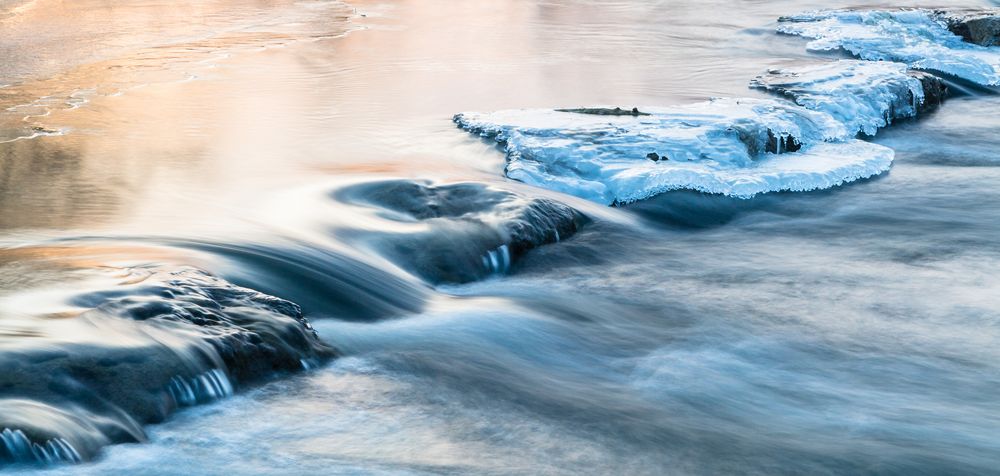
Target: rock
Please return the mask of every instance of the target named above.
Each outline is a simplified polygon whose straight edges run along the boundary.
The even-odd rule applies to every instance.
[[[161,422],[176,408],[212,401],[232,394],[235,387],[316,365],[334,356],[336,351],[320,341],[295,303],[229,283],[197,269],[146,267],[143,280],[77,296],[71,303],[90,310],[71,318],[110,338],[98,344],[54,341],[49,345],[0,351],[0,434],[0,457],[0,467],[8,463],[44,465],[92,460],[106,444],[145,441],[144,424]]]
[[[576,233],[587,221],[586,217],[573,208],[550,199],[533,197],[477,183],[434,184],[420,181],[394,180],[355,185],[336,191],[338,200],[368,207],[383,218],[399,222],[398,231],[390,233],[365,232],[363,242],[374,243],[380,253],[403,268],[431,283],[462,283],[509,272],[513,263],[530,250],[566,239]]]
[[[556,109],[556,111],[583,114],[598,115],[621,116],[647,116],[651,114],[639,111],[637,107],[635,107],[630,110],[626,110],[619,107],[614,108],[582,108],[560,109]]]
[[[768,140],[765,146],[765,151],[768,152],[777,154],[795,152],[801,149],[802,145],[800,141],[794,137],[790,135],[775,134],[772,130],[768,129]]]
[[[934,15],[945,23],[950,31],[960,36],[967,42],[983,46],[1000,46],[1000,9],[987,9],[983,10],[935,10]]]
[[[923,88],[924,96],[924,102],[918,105],[918,110],[921,111],[931,109],[943,103],[948,93],[948,88],[944,81],[940,78],[929,73],[917,71],[909,71],[909,75],[916,78],[920,81]]]
[[[660,161],[660,157],[656,152],[652,152],[648,154],[647,153],[646,158],[655,162]]]

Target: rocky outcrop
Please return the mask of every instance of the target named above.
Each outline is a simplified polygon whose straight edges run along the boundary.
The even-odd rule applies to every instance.
[[[335,351],[321,342],[295,303],[234,285],[194,268],[138,270],[142,281],[80,296],[72,304],[91,309],[71,318],[105,339],[92,343],[40,335],[48,344],[0,350],[0,464],[76,462],[92,459],[105,444],[145,440],[142,425],[161,421],[177,408],[212,401],[229,395],[241,385],[313,366],[333,356]]]
[[[951,10],[935,10],[934,14],[937,18],[946,23],[948,29],[968,42],[982,46],[1000,46],[1000,9],[973,10],[969,9],[955,9]]]
[[[924,97],[923,101],[918,107],[919,111],[928,110],[943,104],[949,92],[947,85],[941,78],[932,74],[920,71],[908,71],[909,75],[919,80],[923,89]]]
[[[399,222],[402,227],[413,223],[412,231],[401,230],[396,233],[384,233],[374,237],[379,251],[404,268],[433,283],[466,282],[508,272],[515,261],[532,249],[569,238],[583,226],[587,219],[572,207],[546,198],[535,198],[477,183],[461,183],[437,185],[420,181],[398,180],[357,185],[338,192],[337,198],[374,208],[382,217]]]

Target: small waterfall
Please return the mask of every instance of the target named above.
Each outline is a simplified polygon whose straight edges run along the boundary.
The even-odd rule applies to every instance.
[[[508,245],[504,244],[493,250],[488,251],[482,258],[482,262],[487,271],[491,274],[505,274],[509,272],[512,261],[510,250]]]
[[[181,406],[189,406],[214,401],[232,395],[234,391],[233,387],[226,373],[218,369],[213,369],[188,379],[179,375],[172,378],[168,387],[168,391],[177,404]]]
[[[54,438],[42,443],[33,442],[23,431],[6,428],[0,433],[0,464],[9,463],[53,465],[63,463],[77,463],[82,461],[80,454],[72,445],[62,438]]]

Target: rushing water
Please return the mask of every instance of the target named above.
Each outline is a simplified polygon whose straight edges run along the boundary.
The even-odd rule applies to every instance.
[[[0,390],[0,425],[26,433],[0,435],[7,448],[26,438],[46,443],[49,460],[87,460],[49,470],[49,474],[439,474],[794,474],[811,473],[988,474],[1000,468],[1000,212],[1000,97],[988,88],[952,83],[956,95],[931,114],[881,130],[873,141],[896,150],[891,171],[871,179],[822,191],[769,193],[745,200],[678,190],[623,207],[609,207],[504,179],[502,149],[454,127],[455,112],[603,104],[673,106],[720,96],[766,97],[746,84],[765,70],[816,60],[803,39],[774,33],[778,17],[831,5],[827,2],[406,1],[133,2],[0,1]]]

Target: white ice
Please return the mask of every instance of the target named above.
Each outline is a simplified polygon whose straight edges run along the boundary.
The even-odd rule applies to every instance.
[[[843,49],[862,59],[896,61],[905,63],[914,68],[937,71],[963,78],[982,85],[1000,85],[1000,47],[985,47],[969,43],[948,30],[944,22],[935,17],[932,11],[920,9],[902,9],[891,11],[867,10],[824,10],[783,18],[778,28],[780,32],[814,39],[806,45],[809,50],[824,51]]]
[[[856,132],[825,112],[809,110],[784,101],[760,99],[714,99],[708,102],[668,108],[641,108],[648,116],[608,116],[546,110],[509,110],[490,113],[462,113],[454,119],[463,128],[503,142],[508,156],[506,175],[523,182],[607,204],[641,200],[669,190],[688,189],[743,198],[774,191],[804,191],[827,188],[882,173],[890,167],[894,154],[889,148],[853,139]],[[803,145],[800,151],[776,154],[763,152],[771,135],[775,137],[792,137]],[[651,153],[670,158],[654,162],[646,157]]]
[[[753,80],[751,85],[788,96],[798,104],[809,109],[827,113],[846,125],[849,130],[874,135],[878,129],[886,126],[896,119],[916,116],[919,108],[924,102],[924,92],[922,82],[910,73],[906,64],[894,62],[840,60],[790,69],[774,70]]]

